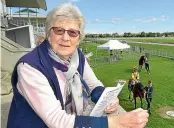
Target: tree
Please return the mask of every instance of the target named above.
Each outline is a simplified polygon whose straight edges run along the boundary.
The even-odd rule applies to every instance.
[[[146,33],[144,32],[145,31],[141,32],[140,36],[142,37],[146,37]]]

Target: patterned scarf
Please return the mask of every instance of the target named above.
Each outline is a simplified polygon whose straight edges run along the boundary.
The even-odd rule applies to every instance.
[[[68,67],[68,70],[65,72],[63,72],[65,75],[67,82],[66,97],[65,109],[67,113],[72,114],[83,115],[87,115],[85,114],[84,114],[86,109],[88,105],[89,95],[89,88],[86,83],[81,76],[77,70],[79,63],[79,57],[77,49],[75,51],[72,56],[70,60],[66,60],[61,57],[61,56],[54,52],[50,46],[48,48],[48,53],[52,60],[54,67],[56,67],[55,64],[57,63],[62,64]]]

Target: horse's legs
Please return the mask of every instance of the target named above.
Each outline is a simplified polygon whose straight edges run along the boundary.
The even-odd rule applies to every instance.
[[[134,97],[134,102],[135,108],[136,110],[136,97]]]
[[[141,109],[143,106],[142,97],[140,97],[141,105]]]
[[[129,97],[127,98],[131,99],[131,85],[128,85]]]

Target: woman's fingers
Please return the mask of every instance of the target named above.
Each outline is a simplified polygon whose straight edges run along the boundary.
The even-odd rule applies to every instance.
[[[134,110],[130,112],[128,112],[129,114],[129,116],[127,116],[127,122],[130,127],[143,128],[146,124],[148,121],[149,113],[148,115],[147,111],[140,108],[135,110]]]
[[[112,112],[117,110],[118,106],[119,105],[114,105],[116,106],[110,106],[105,109],[107,111],[112,111]]]
[[[149,116],[146,110],[144,110],[140,108],[135,110],[134,110],[130,112],[121,113],[119,116],[110,116],[109,121],[109,126],[110,126],[112,127],[110,128],[115,128],[111,126],[114,126],[121,128],[143,128],[146,124],[148,122],[148,118]]]
[[[106,113],[111,113],[116,111],[118,107],[119,103],[118,97],[115,101],[108,106],[106,107],[105,112]]]
[[[131,122],[133,122],[142,128],[141,126],[145,125],[148,121],[149,114],[148,114],[147,110],[144,110],[140,108],[138,109],[137,109],[133,111],[132,112],[134,116],[133,121]]]

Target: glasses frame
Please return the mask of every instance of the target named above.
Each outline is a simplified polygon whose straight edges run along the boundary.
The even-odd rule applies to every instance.
[[[51,29],[53,30],[54,34],[58,35],[62,35],[65,34],[66,30],[67,32],[67,34],[71,37],[78,37],[80,35],[80,31],[78,30],[73,29],[69,29],[67,30],[61,27],[52,27]],[[58,29],[59,28],[63,30],[63,33],[61,34],[56,33],[56,29]],[[75,35],[71,34],[71,31],[73,31],[78,35],[73,36]]]

